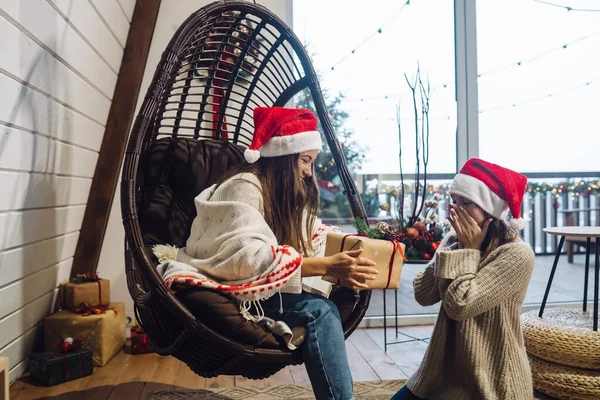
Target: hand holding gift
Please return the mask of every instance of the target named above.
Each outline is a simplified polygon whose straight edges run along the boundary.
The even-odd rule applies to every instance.
[[[364,249],[356,249],[358,250],[343,251],[327,257],[328,266],[327,271],[327,275],[336,279],[336,283],[342,286],[351,288],[355,287],[365,289],[369,288],[367,284],[361,282],[368,280],[374,280],[379,271],[371,267],[375,266],[375,262],[365,257],[360,256]]]
[[[404,244],[388,240],[373,239],[357,234],[328,233],[325,254],[332,262],[326,276],[322,278],[332,283],[336,283],[359,290],[364,289],[397,289],[399,285],[402,265],[404,260]]]

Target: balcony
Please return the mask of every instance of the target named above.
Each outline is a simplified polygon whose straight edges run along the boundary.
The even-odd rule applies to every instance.
[[[530,244],[536,255],[534,270],[524,304],[524,309],[538,308],[542,300],[552,265],[558,241],[556,237],[544,233],[542,229],[548,226],[584,225],[593,226],[600,225],[600,172],[551,172],[547,173],[524,173],[529,179],[528,190],[523,200],[522,213],[527,223],[521,234],[524,241]],[[403,268],[400,289],[386,291],[374,290],[364,326],[382,326],[384,311],[384,293],[387,323],[395,323],[398,318],[399,325],[407,325],[433,323],[440,306],[423,307],[417,304],[414,298],[411,282],[415,275],[424,268],[425,264],[405,264]],[[549,307],[556,304],[579,307],[583,300],[583,289],[585,260],[584,249],[575,245],[573,249],[573,263],[568,262],[567,256],[568,246],[564,245],[553,284],[548,300]],[[357,175],[358,190],[364,194],[375,195],[380,204],[386,203],[394,207],[390,192],[399,187],[400,175],[388,174],[381,175]],[[428,174],[428,192],[440,191],[444,196],[438,210],[441,221],[446,218],[445,207],[448,200],[447,188],[454,174]],[[350,218],[324,218],[324,222],[340,226],[346,232],[356,232]],[[389,219],[383,211],[372,215],[372,222]],[[405,185],[412,183],[413,176],[407,175],[404,181]],[[407,194],[404,200],[410,204],[411,195]],[[592,279],[587,293],[592,293]]]

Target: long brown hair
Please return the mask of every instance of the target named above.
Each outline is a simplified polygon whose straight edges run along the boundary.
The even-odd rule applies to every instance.
[[[262,157],[256,162],[252,164],[244,162],[223,175],[218,182],[219,185],[235,175],[246,172],[255,174],[261,183],[264,209],[264,218],[275,235],[279,244],[289,245],[305,255],[312,249],[312,232],[319,205],[319,193],[313,166],[313,173],[311,177],[302,179],[299,174],[298,167],[299,154],[277,157]],[[305,210],[307,214],[304,220],[304,214]],[[304,228],[306,236],[302,233]]]
[[[518,234],[514,229],[507,225],[505,221],[492,217],[486,212],[484,212],[486,218],[492,218],[492,222],[490,224],[485,238],[481,246],[482,259],[500,246],[513,241],[517,238]]]

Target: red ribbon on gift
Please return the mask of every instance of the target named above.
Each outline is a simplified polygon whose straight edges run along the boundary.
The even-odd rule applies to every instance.
[[[133,334],[143,334],[144,332],[140,325],[133,323],[130,329],[130,332]]]
[[[110,306],[100,304],[95,306],[92,306],[87,303],[82,303],[76,307],[73,311],[78,314],[80,314],[84,316],[88,316],[92,314],[98,315],[106,313],[107,310],[113,310],[118,316],[118,309],[115,307],[108,307]]]
[[[388,266],[388,277],[385,290],[389,287],[391,280],[396,252],[399,251],[401,256],[404,261],[407,261],[402,249],[401,243],[396,240],[388,240],[393,244],[393,249]],[[346,234],[342,239],[340,252],[344,251],[344,246],[346,238],[351,236],[364,237],[367,235],[363,234]],[[357,241],[349,250],[352,250],[355,245],[361,241]]]

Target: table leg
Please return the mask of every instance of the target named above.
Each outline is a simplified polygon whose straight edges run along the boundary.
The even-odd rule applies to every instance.
[[[398,310],[397,291],[399,290],[395,289],[394,288],[395,304],[395,326],[396,338],[398,338]]]
[[[383,315],[384,335],[384,352],[387,352],[387,325],[386,321],[387,317],[386,308],[386,290],[382,290],[383,300]]]
[[[598,306],[599,286],[600,264],[600,238],[596,237],[595,256],[595,273],[594,296],[594,311],[593,330],[596,331],[598,330]]]
[[[589,262],[591,247],[591,239],[589,236],[586,241],[586,257],[584,277],[584,288],[583,307],[583,311],[586,312],[587,310],[587,295],[588,291],[589,271]]]
[[[539,316],[541,319],[545,307],[549,292],[554,276],[557,266],[561,251],[565,240],[565,236],[561,236],[556,252],[554,262],[549,279],[543,299],[540,309]]]

